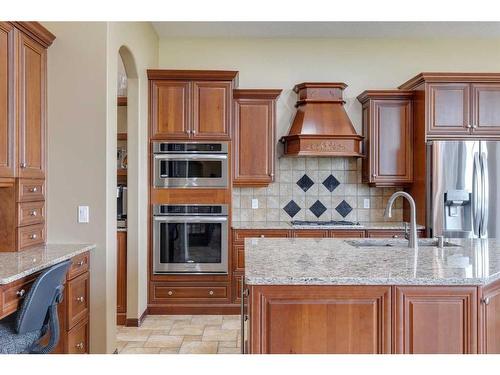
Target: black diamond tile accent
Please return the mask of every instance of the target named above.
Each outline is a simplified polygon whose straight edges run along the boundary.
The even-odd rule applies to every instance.
[[[299,187],[305,192],[311,188],[314,184],[314,181],[311,180],[307,174],[305,174],[296,182]]]
[[[352,207],[344,200],[335,208],[338,213],[344,217],[345,217],[352,211]]]
[[[301,209],[297,204],[297,203],[292,200],[291,201],[287,203],[287,204],[283,209],[289,216],[293,218]]]
[[[322,183],[325,187],[327,189],[331,192],[333,192],[340,184],[340,183],[331,173]]]
[[[315,216],[319,218],[326,210],[326,208],[318,199],[309,209]]]

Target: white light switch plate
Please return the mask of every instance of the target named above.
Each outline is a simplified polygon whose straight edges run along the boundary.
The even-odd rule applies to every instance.
[[[367,209],[370,208],[370,199],[364,199],[363,202],[363,208]]]
[[[259,207],[259,203],[258,199],[252,199],[251,205],[252,209],[258,209]]]
[[[78,206],[78,223],[89,223],[89,206]]]

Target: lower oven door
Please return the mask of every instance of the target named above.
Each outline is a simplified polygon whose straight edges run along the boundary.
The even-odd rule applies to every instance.
[[[171,216],[153,216],[153,233],[154,273],[158,274],[165,273],[208,273],[227,274],[228,270],[228,222],[227,217]]]
[[[175,187],[179,188],[194,187],[228,187],[228,159],[227,154],[188,154],[184,155],[172,154],[154,154],[154,187],[161,188]]]

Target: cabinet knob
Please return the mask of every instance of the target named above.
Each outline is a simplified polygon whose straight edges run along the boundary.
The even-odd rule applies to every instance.
[[[31,234],[29,237],[29,239],[36,239],[38,236],[35,234]]]
[[[170,289],[170,291],[168,291],[168,295],[171,296],[173,295],[173,293]]]
[[[373,173],[372,176],[373,178],[377,177],[377,174]]]
[[[77,344],[76,343],[75,347],[80,350],[83,350],[84,348],[84,344],[85,343],[81,342]]]
[[[214,294],[213,290],[210,290],[209,293],[209,295],[212,295],[210,296],[214,295]]]
[[[399,235],[393,235],[392,238],[396,238],[395,239],[399,238]]]
[[[79,267],[83,266],[85,263],[85,262],[86,261],[82,260],[78,262],[77,265]]]
[[[18,291],[17,290],[16,295],[20,298],[24,297],[25,293],[26,293],[25,289],[22,289]]]
[[[81,296],[76,298],[77,302],[82,303],[86,300],[83,298],[85,297]]]
[[[32,193],[34,193],[38,191],[38,188],[36,187],[31,187],[33,188],[29,188],[28,191]]]
[[[488,305],[489,305],[490,301],[490,298],[488,297],[484,298],[482,298],[481,301],[483,304]]]
[[[196,134],[196,130],[192,130],[192,133],[193,135]]]
[[[27,167],[27,163],[23,162],[21,164],[20,162],[20,167],[24,169],[25,168]]]
[[[36,210],[32,210],[31,212],[30,210],[30,216],[34,216],[33,217],[37,216],[37,211]]]
[[[260,238],[265,238],[265,235],[261,234],[263,235],[260,235]]]

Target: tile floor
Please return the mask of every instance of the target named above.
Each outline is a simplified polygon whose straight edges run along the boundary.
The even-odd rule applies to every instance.
[[[240,315],[148,315],[140,327],[117,327],[117,348],[119,354],[240,354]]]

